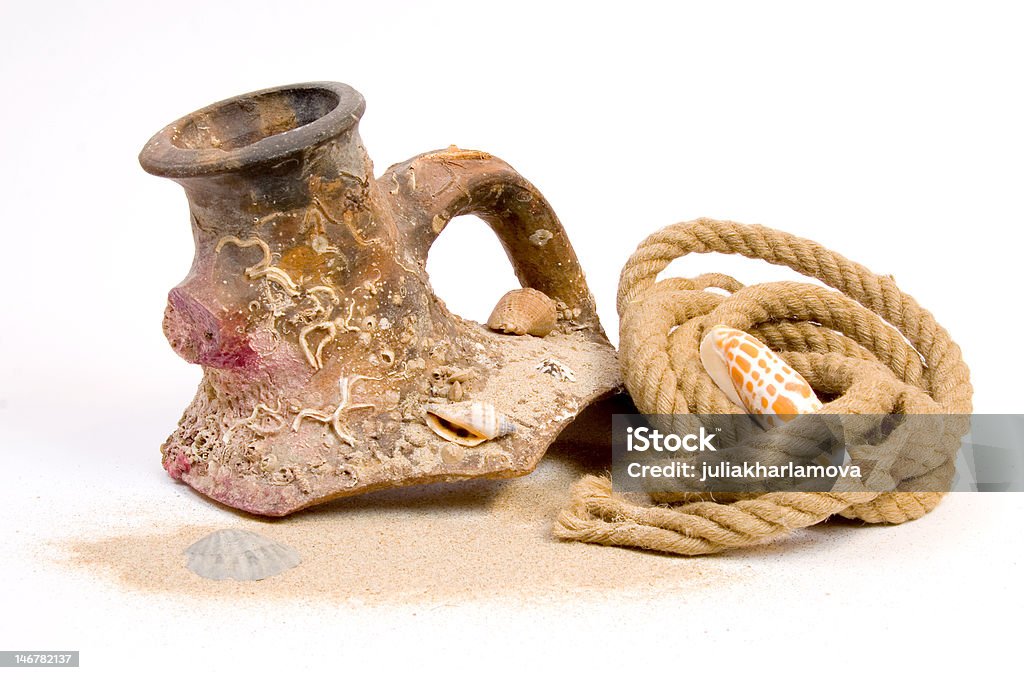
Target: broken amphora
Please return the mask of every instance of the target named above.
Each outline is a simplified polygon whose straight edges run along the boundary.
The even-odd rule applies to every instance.
[[[145,171],[175,180],[184,188],[190,205],[196,252],[190,273],[169,295],[163,324],[166,337],[179,356],[205,369],[198,393],[161,449],[167,473],[221,503],[260,515],[282,515],[341,496],[403,485],[481,477],[512,477],[530,473],[560,431],[587,405],[621,389],[615,354],[599,322],[592,296],[564,229],[541,194],[506,163],[486,153],[450,147],[397,164],[376,180],[356,128],[365,105],[361,94],[341,83],[319,82],[268,89],[219,102],[176,121],[157,133],[139,154]],[[451,313],[433,293],[424,267],[429,249],[450,219],[463,214],[477,214],[495,230],[523,286],[541,291],[554,301],[559,312],[554,331],[544,337],[504,335]],[[501,414],[502,435],[468,447],[427,427],[428,408],[439,414],[459,402],[482,404],[474,413]]]

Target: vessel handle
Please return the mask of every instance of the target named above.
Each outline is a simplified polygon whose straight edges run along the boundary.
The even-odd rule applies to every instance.
[[[487,153],[450,147],[444,150],[425,153],[393,166],[378,181],[385,195],[389,197],[398,227],[405,243],[424,272],[428,250],[452,218],[469,214],[478,216],[493,229],[511,262],[521,285],[539,290],[580,314],[573,321],[573,327],[606,337],[598,319],[595,302],[564,228],[547,201],[535,187],[504,161]]]

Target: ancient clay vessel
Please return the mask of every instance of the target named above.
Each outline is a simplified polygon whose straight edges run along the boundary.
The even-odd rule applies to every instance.
[[[510,477],[530,473],[560,430],[588,404],[620,389],[615,355],[598,320],[594,302],[564,229],[541,194],[506,163],[483,152],[451,148],[415,156],[376,179],[356,129],[364,99],[347,85],[327,82],[273,88],[225,100],[184,117],[155,134],[139,156],[144,169],[184,186],[190,205],[196,252],[190,273],[170,294],[164,320],[165,335],[181,357],[205,368],[197,396],[162,449],[164,466],[172,477],[225,504],[257,514],[281,515],[334,498],[392,486],[479,477]],[[557,330],[545,337],[504,335],[454,315],[433,295],[424,266],[429,248],[450,219],[461,214],[477,214],[495,230],[523,286],[540,290],[558,303]],[[499,436],[469,448],[437,435],[424,421],[428,406],[461,401],[486,403],[512,424]],[[540,368],[553,362],[572,372],[571,382]]]

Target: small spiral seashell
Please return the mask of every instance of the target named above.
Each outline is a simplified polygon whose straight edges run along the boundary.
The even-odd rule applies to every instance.
[[[554,330],[557,319],[557,307],[555,302],[541,291],[530,288],[511,290],[501,298],[488,318],[487,326],[493,330],[515,335],[523,335],[527,334],[543,338]]]
[[[805,379],[762,342],[745,332],[722,325],[716,325],[707,332],[700,345],[700,360],[712,379],[731,401],[770,426],[778,425],[804,413],[812,413],[822,408],[822,404]]]
[[[515,425],[505,416],[497,412],[492,404],[474,401],[454,404],[433,404],[426,409],[425,418],[426,423],[436,434],[449,441],[465,446],[472,447],[493,439],[516,432]]]
[[[201,577],[214,580],[236,579],[240,581],[259,580],[279,574],[298,565],[302,561],[295,549],[273,541],[253,532],[235,529],[227,529],[214,532],[196,542],[185,550],[189,569]]]
[[[452,382],[448,390],[448,399],[453,402],[458,402],[462,400],[464,396],[464,390],[461,383],[457,380]]]

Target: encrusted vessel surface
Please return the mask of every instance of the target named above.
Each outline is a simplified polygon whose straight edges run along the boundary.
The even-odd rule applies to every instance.
[[[222,503],[257,514],[281,515],[334,498],[392,486],[479,477],[509,477],[530,473],[558,433],[588,404],[621,388],[614,352],[599,322],[592,295],[564,230],[542,195],[506,163],[486,153],[452,148],[416,156],[375,179],[356,127],[365,105],[357,91],[340,83],[313,83],[269,89],[225,100],[176,121],[153,137],[139,156],[144,169],[183,185],[189,201],[196,252],[190,273],[169,295],[163,330],[178,355],[205,368],[198,394],[161,450],[167,473]],[[453,314],[433,295],[424,266],[430,246],[452,217],[476,213],[495,230],[523,286],[537,289],[555,301],[559,313],[555,330],[545,337],[503,335]],[[509,433],[468,448],[436,434],[424,420],[428,407],[463,402],[485,403],[509,420]]]

